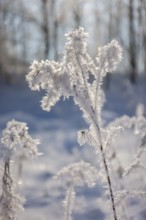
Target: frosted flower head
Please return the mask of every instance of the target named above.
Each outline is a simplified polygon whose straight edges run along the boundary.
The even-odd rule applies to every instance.
[[[104,69],[105,72],[111,72],[115,71],[117,65],[122,59],[122,51],[123,51],[121,46],[120,46],[116,40],[112,40],[111,43],[107,44],[106,46],[100,47],[98,49],[98,57],[96,59],[99,66]]]
[[[74,53],[79,54],[84,54],[86,52],[87,44],[87,38],[88,34],[84,32],[84,28],[80,27],[80,28],[68,33],[68,34],[64,35],[67,37],[68,42],[66,44],[66,52],[69,59],[69,57],[71,58]]]
[[[26,150],[27,151],[29,155],[36,155],[38,154],[37,147],[39,143],[39,141],[35,139],[32,139],[30,135],[28,133],[28,127],[26,123],[17,121],[15,120],[13,120],[9,122],[8,121],[7,125],[2,134],[1,142],[4,146],[3,147],[2,146],[3,152],[5,148],[5,153],[10,156],[13,150],[14,150],[19,146]],[[3,155],[5,155],[4,152]],[[6,156],[5,157],[6,159]]]
[[[26,135],[28,131],[28,128],[26,123],[20,122],[13,120],[9,122],[8,121],[7,125],[2,134],[2,137],[1,142],[7,147],[11,149],[16,147],[17,145],[21,143],[21,139],[23,139]]]
[[[61,66],[58,62],[46,60],[46,61],[41,60],[43,61],[40,62],[34,61],[30,67],[30,71],[28,75],[26,77],[27,82],[28,80],[29,85],[32,90],[48,89],[52,89],[54,87],[55,81],[57,77],[61,71]]]
[[[40,143],[41,142],[37,139],[34,139],[30,136],[28,134],[24,140],[23,147],[26,152],[27,155],[30,156],[34,156],[40,154],[38,152],[38,148],[37,147]]]
[[[96,169],[88,163],[81,161],[81,162],[73,164],[70,165],[62,169],[56,176],[57,179],[62,177],[66,179],[67,184],[73,184],[75,186],[84,186],[82,185],[86,184],[90,187],[94,186],[95,184],[97,173],[96,174]]]
[[[31,89],[34,90],[45,90],[46,92],[46,94],[43,98],[41,102],[42,104],[42,108],[45,110],[50,111],[51,107],[56,104],[56,103],[59,99],[60,98],[62,89],[61,86],[63,72],[62,71],[62,64],[54,61],[45,60],[47,61],[43,61],[39,62],[35,61],[31,65],[29,74],[26,77],[27,80]]]

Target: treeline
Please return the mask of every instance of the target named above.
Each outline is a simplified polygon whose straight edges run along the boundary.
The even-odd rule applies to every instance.
[[[68,31],[79,26],[83,26],[87,32],[89,32],[91,36],[89,39],[89,49],[92,56],[94,56],[97,52],[97,47],[109,42],[114,38],[124,47],[124,59],[121,71],[124,72],[128,72],[132,82],[135,82],[138,74],[142,72],[146,72],[146,0],[82,0],[12,0],[0,0],[0,76],[5,78],[8,82],[14,75],[27,73],[29,64],[35,59],[39,60],[44,59],[51,59],[60,60],[62,55],[64,42],[63,35]]]

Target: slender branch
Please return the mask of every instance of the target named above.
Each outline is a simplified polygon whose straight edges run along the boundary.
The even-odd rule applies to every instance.
[[[94,110],[92,106],[90,97],[88,92],[88,88],[86,82],[86,80],[84,76],[84,73],[80,64],[77,54],[76,55],[76,59],[80,68],[84,82],[85,87],[87,91],[88,98],[90,103],[92,113],[92,115],[90,111],[89,113],[90,117],[96,130],[96,133],[100,143],[100,149],[102,157],[103,162],[106,175],[106,177],[109,189],[111,202],[113,213],[114,220],[118,220],[115,206],[115,201],[113,192],[112,185],[109,173],[109,171],[105,156],[103,147],[102,143],[100,127],[99,126],[97,121],[96,123],[97,118],[96,116],[96,112]]]
[[[12,179],[10,173],[10,160],[7,160],[5,163],[4,169],[3,182],[3,190],[6,189],[6,190],[9,189],[7,190],[11,191],[12,181]]]
[[[103,161],[106,174],[106,176],[108,184],[110,195],[110,196],[112,207],[114,220],[117,220],[117,215],[115,205],[115,201],[113,192],[112,185],[109,173],[109,171],[106,160],[104,152],[103,147],[104,146],[100,145],[100,148],[102,156]]]
[[[109,171],[105,155],[102,143],[101,134],[100,127],[99,129],[98,122],[97,124],[94,120],[93,123],[96,130],[97,137],[99,138],[100,145],[100,149],[102,157],[104,167],[106,175],[106,177],[108,185],[110,196],[112,208],[114,220],[118,220],[116,211],[115,204],[114,194],[113,192],[111,179],[109,173]]]
[[[72,203],[73,196],[74,188],[72,185],[68,188],[70,189],[67,191],[66,200],[66,209],[65,216],[65,220],[71,220],[71,215],[72,209],[71,211],[72,207],[70,206],[72,206],[71,202]]]
[[[109,189],[111,202],[112,206],[113,213],[114,219],[114,220],[118,220],[116,212],[115,204],[114,195],[113,193],[111,181],[108,168],[105,156],[104,151],[101,140],[100,130],[98,125],[94,120],[91,114],[90,116],[97,131],[97,133],[99,140],[101,144],[100,145],[100,149],[101,153],[104,166],[104,167],[106,174],[107,181]]]
[[[84,73],[84,72],[80,63],[80,59],[78,55],[78,54],[75,53],[75,56],[79,67],[81,71],[82,76],[84,83],[85,87],[85,91],[87,91],[87,98],[89,99],[92,112],[94,112],[94,109],[92,105],[91,98],[89,94],[89,90],[88,87]]]
[[[102,64],[101,66],[98,74],[96,77],[96,84],[95,97],[95,112],[97,116],[97,98],[98,92],[100,88],[101,84],[100,82],[101,80],[100,81],[101,77],[101,73],[103,68]]]

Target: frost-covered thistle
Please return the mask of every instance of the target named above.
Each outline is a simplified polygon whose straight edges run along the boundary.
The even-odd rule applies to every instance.
[[[75,187],[78,186],[82,186],[86,183],[88,187],[92,187],[95,185],[97,177],[97,173],[95,168],[93,167],[88,163],[81,161],[81,162],[73,164],[70,165],[62,169],[55,177],[55,178],[60,179],[65,179],[66,184],[67,186],[67,190],[65,199],[63,203],[65,208],[65,220],[71,220],[71,216],[73,208],[75,197]]]
[[[15,220],[17,216],[18,211],[23,208],[24,199],[18,194],[15,191],[15,183],[14,179],[11,174],[12,161],[11,161],[14,154],[18,149],[18,147],[19,147],[23,148],[25,152],[29,155],[33,156],[38,154],[37,147],[39,143],[39,141],[31,138],[31,137],[28,133],[28,128],[26,123],[20,122],[13,120],[9,122],[8,121],[7,125],[2,134],[0,150],[1,156],[0,154],[0,159],[1,159],[4,165],[1,186],[2,184],[2,189],[0,199],[0,219],[3,220]]]
[[[108,144],[104,144],[108,137],[108,131],[102,127],[101,113],[101,109],[103,105],[104,99],[104,94],[101,87],[103,79],[106,76],[107,72],[111,72],[115,71],[117,64],[121,61],[122,57],[122,49],[120,45],[114,40],[107,45],[99,48],[97,53],[96,62],[93,61],[87,52],[87,33],[85,33],[83,28],[80,28],[74,31],[73,31],[66,35],[67,39],[63,60],[61,63],[47,60],[39,62],[35,61],[31,65],[29,74],[27,76],[27,80],[31,89],[34,90],[38,90],[42,89],[46,91],[46,95],[42,98],[42,108],[45,110],[50,111],[51,107],[54,106],[61,96],[65,98],[72,96],[75,102],[83,112],[83,116],[89,125],[89,129],[80,133],[80,143],[86,142],[82,140],[86,137],[89,137],[85,140],[91,140],[90,143],[95,149],[98,156],[100,155],[106,178],[107,182],[113,215],[114,220],[117,220],[117,215],[115,206],[115,202],[111,179],[109,169],[109,162],[106,156],[106,149]],[[90,81],[91,75],[94,80]],[[97,160],[100,161],[98,157]]]

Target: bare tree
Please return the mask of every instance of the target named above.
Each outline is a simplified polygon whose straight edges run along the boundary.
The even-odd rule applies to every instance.
[[[144,69],[145,73],[146,71],[146,0],[140,0],[140,7],[139,11],[140,9],[139,15],[140,13],[139,17],[140,17],[139,19],[141,23],[141,28],[142,44],[143,55]]]
[[[129,0],[129,51],[130,67],[130,79],[132,83],[135,83],[136,82],[137,72],[137,57],[136,48],[137,50],[136,45],[136,34],[134,20],[134,0]]]
[[[56,60],[58,60],[58,30],[59,20],[59,16],[57,12],[57,8],[56,1],[52,0],[50,2],[50,22],[51,20],[50,24],[51,30],[52,36],[51,34],[52,42],[54,57],[52,57]]]
[[[48,0],[42,0],[42,12],[43,20],[43,24],[41,25],[44,36],[44,41],[45,47],[44,54],[44,58],[48,58],[49,57],[50,47],[50,43],[49,39],[50,33],[49,27],[48,16]]]
[[[78,28],[81,24],[82,10],[83,10],[82,6],[84,6],[80,3],[82,2],[77,0],[72,0],[71,3],[73,15],[74,18],[75,28]]]

